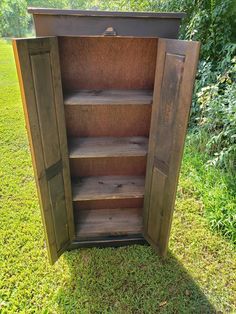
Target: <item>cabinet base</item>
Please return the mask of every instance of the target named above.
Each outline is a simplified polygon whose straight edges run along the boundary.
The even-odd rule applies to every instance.
[[[148,245],[147,241],[146,241],[142,235],[133,235],[131,236],[116,236],[112,237],[100,238],[84,240],[75,240],[71,245],[68,250],[71,250],[79,248],[104,247],[115,247],[131,245],[137,244],[144,245]]]

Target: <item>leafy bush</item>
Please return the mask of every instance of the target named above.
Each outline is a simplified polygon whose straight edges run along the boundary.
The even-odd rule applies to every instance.
[[[236,79],[236,56],[232,61],[232,65],[226,73],[222,74],[217,78],[217,82],[202,88],[198,94],[198,98],[201,109],[201,115],[199,118],[199,125],[209,134],[209,138],[206,144],[206,150],[213,158],[210,159],[210,163],[215,166],[220,166],[226,168],[230,174],[234,175],[236,171]]]
[[[236,141],[235,137],[236,131],[235,125],[236,121],[235,104],[236,83],[235,70],[235,57],[236,45],[231,43],[235,40],[236,3],[232,0],[219,1],[195,1],[190,3],[188,0],[181,0],[180,2],[170,1],[164,2],[164,8],[177,10],[178,4],[182,11],[188,11],[188,16],[183,25],[181,32],[181,37],[186,39],[201,40],[201,53],[199,67],[193,100],[191,115],[190,126],[194,129],[195,133],[203,132],[208,134],[204,149],[209,155],[209,163],[215,166],[219,166],[227,170],[232,178],[236,173]]]
[[[24,0],[4,0],[0,2],[0,36],[11,37],[11,36],[20,37],[25,35],[27,31],[29,18],[27,14],[27,2]]]
[[[34,7],[56,8],[60,9],[67,8],[68,6],[68,0],[27,0],[27,6]]]

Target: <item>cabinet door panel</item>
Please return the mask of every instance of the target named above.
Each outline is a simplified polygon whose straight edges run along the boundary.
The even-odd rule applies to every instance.
[[[148,242],[162,255],[166,255],[170,231],[179,173],[182,157],[193,88],[197,65],[200,45],[198,42],[191,42],[178,40],[164,39],[159,39],[158,46],[157,60],[151,123],[145,188],[144,209],[144,235]]]
[[[57,37],[25,39],[18,39],[13,41],[13,45],[19,80],[20,84],[25,116],[35,174],[41,206],[41,210],[42,218],[45,229],[48,250],[51,263],[55,262],[68,246],[74,238],[74,229],[72,205],[71,184],[70,179],[64,111],[61,82]]]

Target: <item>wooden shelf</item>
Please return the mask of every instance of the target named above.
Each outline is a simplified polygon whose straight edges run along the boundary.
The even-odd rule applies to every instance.
[[[101,176],[97,177],[84,177],[79,179],[72,182],[73,196],[73,201],[80,201],[103,200],[128,199],[137,198],[143,198],[144,194],[144,177],[140,176]]]
[[[80,90],[82,91],[73,92],[69,94],[64,97],[64,104],[67,105],[124,105],[139,105],[137,104],[146,105],[151,105],[153,96],[151,90]]]
[[[136,136],[147,137],[149,136],[152,105],[152,91],[148,90],[80,90],[82,91],[75,92],[65,95],[64,99],[67,134],[70,137],[138,137]]]
[[[142,234],[142,208],[131,208],[129,209],[108,209],[86,210],[81,210],[77,213],[76,218],[76,233],[77,239],[87,238],[92,238],[106,236],[131,235],[130,234]]]
[[[144,137],[121,137],[117,138],[113,137],[79,138],[69,138],[69,158],[95,158],[118,157],[124,157],[143,156],[147,156],[148,142],[148,138]]]

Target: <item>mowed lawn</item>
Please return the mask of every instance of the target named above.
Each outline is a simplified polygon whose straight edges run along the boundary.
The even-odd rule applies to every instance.
[[[0,39],[0,203],[0,313],[152,313],[214,313],[218,311],[225,313],[236,313],[236,255],[232,244],[220,235],[210,230],[209,225],[204,215],[204,211],[208,201],[215,206],[219,206],[219,201],[226,197],[230,200],[221,172],[213,169],[207,170],[201,157],[189,143],[186,148],[177,197],[176,208],[174,216],[168,257],[163,263],[149,246],[134,246],[118,248],[95,249],[82,249],[64,254],[54,266],[49,266],[44,237],[25,127],[19,89],[13,57],[11,44]]]

